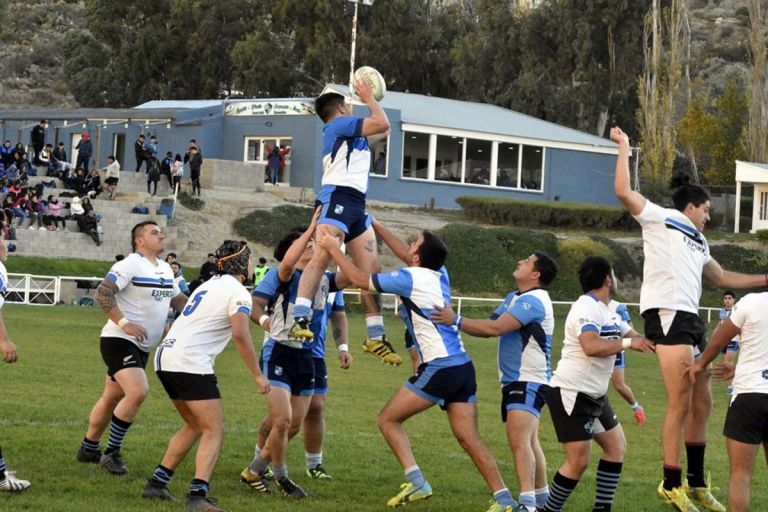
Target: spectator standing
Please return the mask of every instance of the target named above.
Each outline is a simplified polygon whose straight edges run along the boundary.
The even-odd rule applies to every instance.
[[[153,196],[156,196],[157,192],[157,188],[161,173],[161,164],[156,157],[151,157],[148,164],[147,181],[147,192]],[[151,191],[151,185],[154,185],[154,187]]]
[[[30,136],[30,140],[34,150],[34,158],[33,163],[36,165],[41,165],[40,155],[45,145],[45,134],[47,125],[47,121],[44,119],[32,128]]]
[[[217,272],[216,259],[214,253],[209,253],[206,262],[201,266],[199,279],[204,282],[211,278]]]
[[[53,157],[57,160],[63,162],[68,162],[68,156],[63,142],[59,142],[56,149],[53,150]]]
[[[142,163],[147,161],[146,155],[145,142],[145,136],[141,133],[134,145],[136,163],[136,167],[135,171],[137,174],[140,170]]]
[[[83,132],[81,140],[78,143],[75,148],[78,152],[77,160],[75,167],[84,169],[86,172],[89,170],[90,160],[93,154],[93,146],[88,132]]]
[[[172,170],[172,166],[174,161],[174,157],[172,152],[168,151],[165,157],[161,163],[160,169],[161,175],[166,175],[170,187],[173,188]]]
[[[260,257],[257,265],[255,266],[253,276],[253,285],[257,287],[264,278],[270,267],[266,265],[267,261],[265,257]]]
[[[277,186],[278,179],[285,166],[285,156],[290,152],[291,148],[287,147],[283,148],[282,146],[277,145],[273,148],[265,144],[265,150],[269,153],[267,158],[270,171],[270,180],[273,185]]]
[[[145,145],[146,157],[149,162],[153,158],[158,158],[159,154],[159,143],[157,137],[153,135],[150,139]]]
[[[171,166],[171,174],[173,178],[171,188],[172,186],[172,193],[175,193],[177,187],[180,183],[183,175],[183,167],[182,158],[180,154],[176,154],[173,162]]]
[[[192,195],[197,191],[198,196],[201,195],[200,188],[200,175],[203,159],[197,147],[194,146],[190,148],[190,155],[189,162],[191,174],[192,186]]]
[[[114,200],[116,196],[116,192],[119,179],[120,165],[112,154],[107,159],[108,164],[105,170],[105,180],[102,189],[109,193],[109,200]]]

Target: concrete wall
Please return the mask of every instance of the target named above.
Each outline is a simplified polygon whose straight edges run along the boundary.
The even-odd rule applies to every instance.
[[[204,188],[217,188],[224,187],[245,190],[264,191],[264,165],[251,162],[239,162],[230,160],[210,159],[205,159],[201,171],[201,186]]]

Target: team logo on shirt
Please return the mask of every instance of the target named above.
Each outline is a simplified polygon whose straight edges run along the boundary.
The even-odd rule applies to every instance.
[[[280,366],[275,366],[274,371],[275,375],[278,376],[282,376],[283,372],[283,368]]]
[[[336,215],[340,215],[342,214],[344,210],[344,206],[339,204],[337,204],[336,206],[335,204],[334,212]]]
[[[154,300],[159,302],[166,298],[172,298],[173,296],[173,291],[171,290],[156,290],[156,289],[152,291],[152,296]]]

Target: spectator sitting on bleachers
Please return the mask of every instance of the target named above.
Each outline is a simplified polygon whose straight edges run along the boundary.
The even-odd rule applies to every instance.
[[[16,227],[20,229],[23,225],[28,216],[27,202],[29,201],[29,194],[26,190],[22,190],[16,197],[13,207],[13,212],[16,217],[19,221]]]
[[[56,149],[53,150],[52,156],[57,160],[63,162],[69,163],[68,156],[63,142],[59,142]]]
[[[77,168],[75,176],[69,180],[69,183],[64,183],[68,188],[75,191],[80,197],[86,195],[85,178],[86,180],[85,171],[81,168]]]
[[[27,204],[28,213],[30,220],[30,224],[29,229],[32,230],[36,228],[42,231],[47,230],[43,222],[45,215],[45,209],[38,196],[33,194],[26,204]],[[34,226],[36,222],[37,226]]]
[[[86,193],[87,197],[91,198],[95,198],[101,191],[102,187],[100,175],[98,169],[92,169],[90,173],[86,177],[84,181],[84,186]]]
[[[78,217],[77,221],[80,232],[89,235],[98,247],[102,243],[101,239],[102,229],[98,219],[93,209],[91,209],[84,215]]]
[[[9,193],[3,200],[2,207],[3,214],[7,224],[10,228],[15,217],[14,208],[14,198]]]
[[[119,181],[120,169],[120,164],[113,155],[107,157],[108,166],[104,169],[105,175],[104,183],[101,188],[110,194],[108,200],[114,200],[116,197],[117,186]],[[146,166],[149,167],[149,161]]]
[[[67,231],[65,219],[61,214],[61,210],[64,206],[55,195],[49,195],[47,205],[47,215],[45,221],[49,230],[54,231],[56,230],[61,231]],[[57,227],[59,222],[61,223],[61,227]]]
[[[6,167],[10,166],[13,162],[13,156],[14,150],[11,144],[10,140],[6,140],[0,148],[0,160],[4,165]]]
[[[70,212],[70,216],[69,216],[71,220],[78,221],[79,217],[83,216],[86,213],[82,205],[79,197],[76,196],[72,198],[69,208]]]

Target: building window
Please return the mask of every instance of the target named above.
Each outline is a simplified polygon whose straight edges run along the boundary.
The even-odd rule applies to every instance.
[[[465,183],[485,185],[490,185],[491,167],[491,156],[492,142],[483,140],[471,139],[466,139],[466,160]]]
[[[246,137],[245,142],[244,161],[249,162],[267,163],[267,159],[270,149],[278,145],[284,148],[288,147],[292,145],[292,137]],[[290,160],[290,152],[285,155],[286,166]]]
[[[402,177],[409,178],[428,179],[429,155],[430,135],[421,133],[411,132],[404,132],[403,159],[403,164]]]
[[[436,142],[435,180],[443,181],[462,182],[463,155],[464,139],[460,137],[437,135]]]
[[[497,177],[496,184],[498,187],[513,188],[518,188],[518,174],[520,146],[516,144],[500,142],[498,144]]]
[[[388,175],[388,151],[389,135],[387,138],[376,142],[370,146],[371,159],[370,175],[385,177]]]
[[[543,148],[535,146],[523,146],[522,155],[521,177],[520,182],[520,188],[532,190],[542,190]]]

